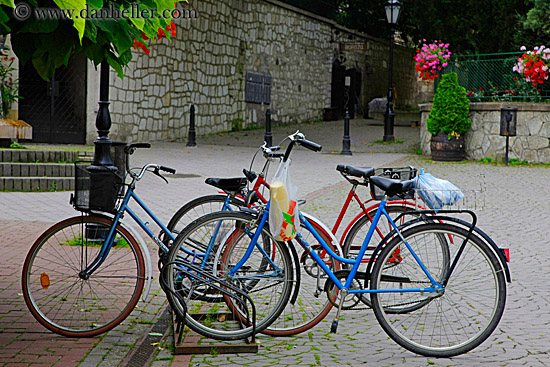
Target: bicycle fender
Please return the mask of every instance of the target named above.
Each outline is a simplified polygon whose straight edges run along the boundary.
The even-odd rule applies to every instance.
[[[480,229],[476,226],[473,230],[482,237],[491,248],[496,256],[500,262],[505,272],[506,279],[508,283],[511,283],[511,278],[510,271],[508,266],[508,262],[505,255],[502,250],[498,246],[484,231]],[[451,221],[467,227],[469,226],[468,222],[458,218],[448,217],[441,217],[441,219]]]
[[[509,284],[511,281],[511,275],[505,255],[492,239],[483,231],[476,226],[473,231],[480,236],[492,250],[496,256],[504,270],[506,279]],[[397,234],[394,228],[385,238],[381,240],[372,254],[366,270],[367,276],[365,279],[365,287],[367,287],[374,261],[381,250],[385,243],[389,242],[389,240]],[[436,219],[441,222],[453,222],[458,224],[467,228],[471,227],[470,223],[458,218],[437,215]],[[397,227],[401,233],[408,228],[419,223],[426,223],[426,218],[420,217],[409,221]]]
[[[336,247],[337,253],[339,255],[343,254],[343,250],[342,249],[341,244],[337,239],[333,232],[322,222],[318,219],[311,215],[300,210],[300,212],[310,223],[310,224],[318,226],[331,240],[333,245]]]
[[[292,255],[293,260],[295,264],[295,273],[296,271],[295,285],[293,293],[289,301],[292,305],[294,305],[296,301],[299,294],[300,286],[301,282],[300,261],[296,250],[294,245],[293,247],[292,241],[285,242],[288,248],[290,248],[290,251]]]

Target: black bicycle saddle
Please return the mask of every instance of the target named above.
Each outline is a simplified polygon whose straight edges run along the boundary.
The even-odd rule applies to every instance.
[[[414,180],[409,180],[403,181],[377,176],[371,176],[369,182],[379,188],[387,194],[385,195],[392,196],[405,194],[409,191],[415,188]]]

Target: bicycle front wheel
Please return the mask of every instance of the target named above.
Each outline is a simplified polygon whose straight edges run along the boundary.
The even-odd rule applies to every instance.
[[[489,337],[498,324],[503,313],[506,297],[506,285],[501,265],[492,250],[474,234],[467,240],[463,252],[459,253],[460,248],[467,236],[467,231],[460,227],[444,223],[429,223],[417,226],[403,232],[403,236],[430,274],[440,283],[444,280],[437,274],[447,274],[441,267],[444,262],[440,253],[441,241],[445,241],[449,247],[451,262],[459,255],[457,264],[442,292],[399,292],[400,289],[427,288],[431,286],[426,275],[405,244],[398,238],[394,238],[384,249],[377,258],[371,280],[371,290],[397,290],[390,293],[371,293],[371,299],[375,315],[381,326],[393,340],[403,347],[417,354],[435,357],[450,357],[465,353],[476,347]],[[400,261],[392,263],[388,262],[398,247],[400,251]],[[405,308],[407,313],[391,312],[401,307]],[[413,309],[405,305],[422,305]]]
[[[208,337],[221,340],[229,340],[240,339],[250,335],[252,331],[259,332],[267,327],[277,318],[284,308],[291,292],[293,279],[292,261],[285,244],[274,240],[267,227],[258,228],[258,217],[238,212],[219,212],[206,215],[191,224],[179,235],[170,252],[166,267],[170,267],[167,271],[168,276],[166,280],[170,290],[167,294],[173,307],[177,313],[186,317],[186,325],[195,331]],[[194,248],[209,249],[210,253],[207,260],[197,257],[193,264],[203,267],[203,271],[215,275],[248,294],[254,303],[256,318],[255,329],[249,316],[253,314],[250,303],[245,310],[242,304],[236,304],[230,291],[221,292],[212,284],[201,279],[193,279],[183,276],[176,263],[181,259],[194,260],[182,248]],[[230,278],[226,278],[227,274],[237,264],[251,244],[251,239],[257,231],[260,231],[257,244],[243,266]],[[181,300],[185,300],[185,305],[181,305]]]
[[[80,216],[67,219],[54,225],[41,235],[32,246],[24,262],[22,277],[22,286],[24,299],[29,309],[38,322],[51,331],[67,337],[92,337],[103,333],[113,328],[123,321],[134,308],[142,292],[145,278],[145,264],[142,252],[134,238],[121,225],[115,228],[115,241],[110,251],[96,271],[85,275],[84,270],[97,258],[112,224],[112,220],[96,216]]]

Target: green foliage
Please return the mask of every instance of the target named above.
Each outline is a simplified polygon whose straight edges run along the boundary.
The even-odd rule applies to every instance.
[[[546,45],[546,46],[550,44],[550,22],[547,21],[550,19],[550,2],[547,0],[531,0],[527,2],[531,7],[527,13],[519,17],[519,26],[516,35],[516,44],[519,46],[523,45],[527,47],[527,49],[531,49],[535,46]]]
[[[403,0],[404,12],[402,16],[404,31],[408,36],[418,44],[424,38],[429,40],[436,39],[441,39],[451,44],[452,52],[458,54],[511,52],[517,50],[517,45],[514,41],[518,26],[518,17],[527,13],[531,6],[526,0],[465,0],[461,1],[439,0]]]
[[[401,144],[405,143],[403,141],[398,139],[394,139],[393,141],[385,141],[381,139],[374,141],[373,144],[382,144],[386,145],[395,144]]]
[[[0,62],[0,117],[5,119],[8,115],[13,102],[21,98],[18,93],[18,79],[12,79],[16,77],[15,76],[13,64],[15,62],[15,58],[5,56]]]
[[[26,149],[28,148],[23,145],[15,141],[10,144],[10,149]]]
[[[101,8],[129,9],[132,4],[138,4],[140,11],[150,11],[155,8],[157,16],[164,9],[174,10],[174,3],[182,0],[141,0],[137,2],[126,0],[30,0],[31,17],[23,21],[15,19],[13,9],[14,5],[7,0],[1,0],[0,13],[0,35],[11,34],[12,49],[22,63],[32,62],[34,67],[42,78],[49,80],[57,68],[67,64],[71,55],[83,53],[97,66],[105,59],[117,72],[119,77],[123,77],[122,70],[132,59],[132,48],[136,38],[142,41],[142,33],[153,41],[159,29],[166,29],[172,19],[158,16],[135,19],[101,17]],[[34,14],[34,10],[43,8],[73,10],[66,19],[38,19]],[[89,18],[81,17],[86,11]],[[170,32],[165,32],[168,38]]]
[[[485,157],[487,158],[483,158],[479,159],[479,162],[484,163],[493,163],[493,159],[489,157]]]
[[[397,28],[400,33],[400,38],[416,48],[423,39],[431,40],[440,39],[450,43],[454,54],[508,52],[515,51],[522,42],[515,39],[518,29],[520,17],[524,17],[536,2],[548,4],[548,0],[454,0],[401,0],[402,6]],[[373,36],[388,40],[390,31],[385,15],[386,0],[283,0],[284,2],[335,20],[346,27],[359,30]],[[541,18],[543,26],[550,27],[549,15]],[[543,42],[538,44],[549,45],[550,39]]]
[[[427,128],[430,133],[435,135],[440,131],[446,134],[457,137],[468,131],[471,127],[471,122],[469,118],[469,101],[466,96],[466,90],[458,84],[457,74],[453,72],[448,74],[443,75],[434,98],[433,106],[427,120]]]

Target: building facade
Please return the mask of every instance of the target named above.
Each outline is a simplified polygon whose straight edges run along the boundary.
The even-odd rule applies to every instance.
[[[341,117],[346,107],[357,118],[366,115],[370,99],[387,96],[389,43],[343,27],[332,21],[275,0],[191,0],[186,6],[185,18],[175,20],[178,36],[150,43],[150,55],[135,49],[133,59],[120,79],[112,72],[110,86],[111,139],[125,141],[165,141],[185,138],[188,134],[190,105],[195,105],[197,135],[264,125],[266,109],[271,109],[273,124],[308,121]],[[56,97],[65,99],[53,110],[74,112],[65,125],[56,130],[69,130],[67,126],[79,116],[77,141],[52,141],[61,133],[52,132],[51,126],[64,119],[54,113],[49,121],[40,123],[50,127],[49,134],[41,139],[50,142],[91,143],[97,135],[95,123],[99,93],[99,73],[88,61],[82,72],[82,62],[78,62],[78,72],[87,76],[80,84],[79,92],[63,92],[64,87],[76,88],[74,82],[63,82],[63,76],[72,74],[69,70],[44,90],[44,103],[54,103]],[[413,50],[398,46],[394,50],[394,84],[397,107],[416,106],[419,102],[419,86],[414,68]],[[19,117],[32,125],[37,117],[29,113],[30,106],[19,107]],[[30,91],[43,90],[33,86]]]

